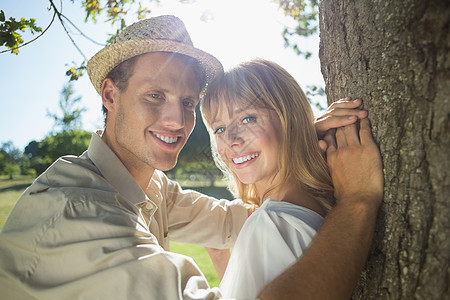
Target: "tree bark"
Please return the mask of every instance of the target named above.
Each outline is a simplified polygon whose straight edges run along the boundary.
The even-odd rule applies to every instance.
[[[320,59],[329,103],[343,97],[362,98],[372,124],[373,134],[380,147],[384,164],[385,186],[384,202],[379,213],[374,244],[368,261],[354,294],[353,299],[450,299],[449,283],[450,239],[450,134],[449,130],[450,108],[450,0],[413,0],[391,1],[347,0],[322,0],[320,4]]]

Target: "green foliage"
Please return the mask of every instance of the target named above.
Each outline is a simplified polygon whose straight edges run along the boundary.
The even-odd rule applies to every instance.
[[[25,155],[17,148],[13,145],[12,141],[2,143],[0,150],[0,175],[7,175],[11,180],[13,177],[13,175],[26,174],[35,174],[35,171],[30,169],[31,168],[30,163],[29,157]]]
[[[279,4],[280,8],[283,9],[285,15],[293,18],[298,23],[294,29],[287,27],[283,28],[282,36],[285,43],[285,47],[290,47],[297,55],[301,55],[308,59],[312,56],[311,52],[300,47],[299,44],[295,39],[295,37],[308,37],[318,32],[318,12],[319,0],[274,0],[274,2]],[[314,97],[319,96],[325,96],[325,92],[323,88],[315,85],[307,86],[306,91],[306,95],[310,103],[320,110],[325,110],[326,108],[322,107],[319,101],[313,101]]]
[[[95,24],[97,21],[97,16],[101,15],[104,11],[106,14],[106,22],[110,22],[113,24],[117,21],[121,21],[126,14],[135,9],[136,0],[110,0],[106,1],[92,0],[82,0],[82,6],[85,10],[86,14],[85,22],[88,22],[90,18]],[[151,12],[148,8],[142,5],[142,1],[137,1],[138,5],[139,5],[135,12],[139,20],[147,17]],[[155,0],[154,2],[159,3],[159,0]]]
[[[83,153],[88,148],[91,136],[91,133],[87,131],[76,129],[78,130],[65,131],[54,134],[51,134],[39,142],[31,141],[25,148],[22,163],[23,167],[22,174],[37,175],[42,173],[58,158],[65,155],[75,155],[77,156]]]
[[[307,59],[311,57],[311,52],[303,50],[293,39],[293,37],[298,36],[307,37],[318,32],[318,0],[274,0],[283,10],[286,16],[290,16],[297,22],[297,26],[293,29],[287,27],[283,30],[282,35],[285,42],[285,47],[290,47],[299,55],[303,55]]]
[[[20,169],[19,165],[11,163],[6,163],[5,167],[3,171],[3,174],[8,175],[10,179],[13,179],[13,175],[19,175],[20,173]]]
[[[60,157],[66,155],[79,155],[83,153],[88,148],[90,140],[92,134],[89,131],[79,130],[65,131],[61,132],[47,137],[39,143],[38,157],[40,157],[39,163],[44,164],[48,164],[47,167],[53,162]]]
[[[39,175],[43,173],[51,164],[53,162],[49,157],[45,157],[38,156],[30,158],[30,169],[34,170],[34,172],[33,172],[35,175]],[[27,172],[28,173],[31,171]]]
[[[19,46],[24,43],[21,32],[29,31],[33,34],[36,32],[41,32],[43,28],[36,26],[36,20],[32,19],[26,20],[25,18],[21,18],[18,22],[15,18],[11,17],[7,20],[4,11],[0,9],[0,46],[5,46],[12,51],[10,52],[18,55],[19,51]]]
[[[72,83],[67,83],[63,88],[60,99],[59,104],[59,108],[61,109],[62,115],[51,113],[48,110],[46,114],[54,120],[54,128],[58,128],[63,132],[72,130],[80,128],[81,124],[81,114],[87,109],[83,107],[78,107],[81,97],[73,98],[74,92]]]
[[[315,106],[318,110],[322,111],[326,110],[326,107],[323,107],[320,101],[313,101],[314,97],[319,96],[324,97],[326,96],[324,88],[319,86],[313,85],[308,85],[306,88],[306,95],[310,103]]]
[[[86,70],[86,61],[83,61],[80,66],[77,66],[75,62],[72,62],[72,67],[66,71],[66,76],[70,77],[69,78],[69,81],[73,81],[77,80],[82,76],[83,76]]]
[[[94,43],[99,44],[98,42],[94,41],[87,36],[69,19],[62,13],[62,0],[60,3],[61,7],[59,9],[54,0],[49,0],[50,4],[49,10],[53,10],[54,13],[53,18],[44,31],[36,25],[36,20],[22,18],[18,21],[11,17],[7,20],[4,12],[0,9],[0,46],[6,46],[11,52],[18,55],[20,47],[30,43],[36,39],[26,42],[23,39],[23,33],[27,30],[33,34],[37,32],[42,32],[40,36],[52,25],[56,16],[67,35],[77,49],[84,58],[85,56],[72,38],[70,31],[66,28],[68,24],[74,28],[80,35]],[[105,22],[115,25],[117,21],[120,25],[114,34],[110,34],[106,44],[111,44],[117,34],[127,26],[124,17],[130,13],[135,13],[138,19],[144,19],[152,12],[144,5],[150,2],[159,3],[159,0],[146,1],[126,0],[84,0],[80,3],[86,14],[84,22],[92,21],[93,23],[97,22],[98,17],[102,16],[106,18]],[[66,72],[66,76],[68,76],[70,81],[77,80],[86,73],[86,59],[78,64],[74,63]],[[7,51],[0,51],[2,53]]]

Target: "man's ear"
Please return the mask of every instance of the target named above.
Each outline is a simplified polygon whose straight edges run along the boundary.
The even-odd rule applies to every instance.
[[[117,105],[114,101],[118,99],[119,90],[118,88],[110,78],[107,78],[103,81],[102,86],[102,99],[103,105],[107,108],[108,112],[113,111]]]

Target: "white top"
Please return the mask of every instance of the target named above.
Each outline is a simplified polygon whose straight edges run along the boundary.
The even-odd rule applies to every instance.
[[[309,244],[323,222],[324,218],[312,210],[287,202],[280,202],[269,198],[248,218],[239,234],[223,279],[220,285],[224,298],[249,299],[255,299],[262,288],[298,259]]]

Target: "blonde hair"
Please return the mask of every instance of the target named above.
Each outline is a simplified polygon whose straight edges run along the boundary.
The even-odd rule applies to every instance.
[[[314,125],[314,115],[304,93],[296,81],[289,73],[276,63],[261,59],[256,59],[237,66],[219,77],[209,85],[206,93],[201,103],[201,110],[204,121],[210,133],[212,153],[217,166],[221,169],[228,181],[230,191],[245,202],[260,205],[260,197],[266,195],[258,195],[255,186],[251,184],[243,184],[238,178],[225,164],[218,153],[216,141],[212,133],[211,124],[221,106],[231,109],[236,101],[247,101],[247,104],[260,108],[266,108],[274,110],[281,121],[282,137],[281,153],[278,164],[279,166],[280,180],[271,190],[278,188],[281,184],[289,179],[298,184],[312,197],[320,202],[327,211],[334,205],[333,188],[328,168],[318,145],[318,140]]]

